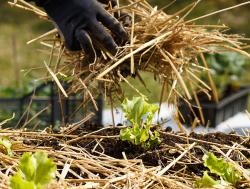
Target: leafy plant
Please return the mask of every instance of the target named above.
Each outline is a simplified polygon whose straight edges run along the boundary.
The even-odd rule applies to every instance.
[[[213,153],[208,153],[203,157],[204,163],[205,166],[208,167],[211,172],[216,174],[221,177],[222,177],[222,179],[234,185],[234,186],[242,179],[242,175],[241,172],[238,171],[232,163],[228,162],[221,158],[217,158]]]
[[[55,179],[56,168],[56,164],[54,163],[52,159],[48,158],[47,154],[43,152],[36,152],[35,154],[29,153],[24,153],[20,161],[19,168],[18,172],[13,176],[10,179],[10,185],[12,189],[41,189],[45,187],[52,181]]]
[[[238,182],[242,180],[242,173],[238,171],[232,163],[228,162],[221,158],[217,158],[214,154],[209,152],[203,156],[204,164],[205,166],[209,168],[210,172],[215,174],[228,183],[232,184],[233,186],[237,186]],[[204,172],[204,174],[202,178],[200,180],[196,181],[195,186],[199,188],[206,188],[211,187],[217,184],[220,184],[221,182],[222,181],[215,180],[209,176],[207,172]]]
[[[2,145],[6,150],[8,156],[12,157],[13,155],[12,147],[12,143],[9,139],[8,137],[1,137],[0,140],[0,145]]]
[[[27,76],[21,80],[21,84],[18,88],[15,83],[13,83],[9,86],[0,86],[0,93],[1,97],[10,98],[19,98],[33,91],[35,87],[40,85],[41,83],[40,81],[34,80],[34,77],[29,75]]]
[[[135,97],[131,100],[125,99],[123,103],[122,102],[122,107],[126,117],[132,126],[121,130],[120,133],[120,138],[124,141],[128,141],[136,145],[140,145],[144,148],[150,148],[160,143],[159,133],[156,130],[152,132],[151,130],[153,117],[156,112],[159,108],[157,105],[155,105],[147,103],[147,101],[145,97]]]
[[[246,58],[242,55],[238,53],[234,52],[219,52],[221,53],[205,54],[205,58],[211,71],[211,73],[217,89],[220,95],[218,96],[222,96],[223,91],[230,85],[234,87],[238,88],[241,82],[242,76],[244,76],[245,68],[245,67],[249,64]],[[203,81],[207,81],[208,83],[206,74],[205,74],[201,76]]]
[[[215,185],[220,184],[220,182],[215,180],[211,177],[210,177],[207,172],[206,170],[203,174],[203,177],[195,182],[195,188],[211,188]]]

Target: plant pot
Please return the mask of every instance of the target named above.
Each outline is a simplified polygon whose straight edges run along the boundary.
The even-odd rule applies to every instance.
[[[222,122],[228,119],[238,113],[246,110],[247,108],[248,100],[248,96],[250,91],[250,87],[243,87],[238,90],[238,91],[231,94],[222,99],[217,103],[209,101],[210,102],[206,101],[205,102],[200,99],[200,102],[204,118],[205,124],[204,122],[205,125],[209,124],[209,127],[215,127]],[[184,101],[180,101],[179,105],[178,106],[180,112],[186,124],[191,125],[193,122],[195,117],[191,110],[188,106]],[[195,102],[193,101],[192,103],[193,107],[192,107],[194,112],[199,119],[200,120],[201,120],[201,116],[200,116],[198,107],[197,107]]]

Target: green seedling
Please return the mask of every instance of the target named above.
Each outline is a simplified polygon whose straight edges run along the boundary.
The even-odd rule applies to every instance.
[[[12,143],[9,139],[8,137],[1,137],[0,140],[0,145],[2,145],[5,149],[7,153],[8,156],[12,157],[13,155],[12,147]]]
[[[131,100],[125,99],[122,105],[123,110],[128,121],[130,122],[131,126],[121,130],[120,132],[120,136],[121,140],[130,142],[133,144],[137,145],[141,145],[142,147],[147,149],[153,147],[161,142],[159,137],[159,133],[156,130],[151,132],[153,116],[159,108],[157,105],[155,105],[147,103],[147,101],[145,97],[135,97]]]
[[[220,181],[218,181],[214,180],[211,176],[209,176],[207,171],[206,170],[203,174],[203,177],[195,182],[195,188],[213,188],[215,185],[220,184]]]
[[[15,175],[10,178],[10,185],[12,189],[42,189],[46,187],[49,183],[55,179],[56,173],[56,165],[50,157],[49,159],[47,154],[43,152],[36,152],[35,154],[29,153],[24,153],[20,161],[19,168],[18,172]]]
[[[199,180],[196,181],[195,186],[197,188],[210,188],[214,186],[215,185],[221,184],[221,181],[222,180],[233,186],[237,186],[237,185],[242,179],[242,173],[235,168],[235,165],[229,162],[227,162],[223,159],[221,158],[217,158],[214,154],[209,152],[203,156],[204,164],[208,169],[209,167],[210,172],[220,176],[221,179],[221,180],[214,180],[213,178],[208,175],[208,172],[204,172],[204,173],[203,177]]]

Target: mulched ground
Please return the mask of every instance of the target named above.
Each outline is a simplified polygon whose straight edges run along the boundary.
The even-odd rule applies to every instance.
[[[202,156],[208,151],[213,151],[216,155],[221,156],[219,152],[215,150],[215,147],[219,148],[225,154],[231,149],[234,144],[238,144],[237,147],[246,158],[250,158],[250,138],[246,137],[238,136],[233,133],[229,134],[225,134],[220,132],[204,134],[200,134],[192,133],[188,135],[183,133],[173,133],[172,131],[166,132],[160,132],[162,143],[158,146],[150,150],[146,150],[123,141],[119,140],[118,136],[120,129],[118,128],[101,130],[93,135],[97,137],[84,138],[71,143],[73,145],[83,147],[93,154],[103,153],[112,157],[124,159],[124,153],[128,159],[142,159],[145,165],[154,166],[160,165],[164,167],[166,166],[181,154],[188,145],[196,141],[196,146],[190,152],[190,161],[188,158],[184,158],[171,168],[171,171],[175,172],[184,169],[186,174],[194,174],[198,176],[202,176],[204,170],[207,170],[203,165]],[[42,142],[36,143],[36,141],[32,141],[33,144],[40,146],[50,146],[56,149],[60,149],[60,142],[55,139],[50,140],[45,140]],[[231,153],[230,158],[236,162],[240,162],[244,168],[250,168],[250,166],[248,162],[239,158],[238,154]],[[79,137],[95,131],[90,127],[85,127],[72,134],[78,134]],[[115,136],[110,138],[105,138],[105,137]],[[69,141],[66,137],[64,141]]]

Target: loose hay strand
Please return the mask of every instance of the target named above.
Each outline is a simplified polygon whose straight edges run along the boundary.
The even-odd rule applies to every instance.
[[[66,92],[62,86],[58,78],[57,77],[49,67],[44,60],[44,64],[46,68],[51,75],[54,80],[63,94],[67,99],[68,97],[68,96]]]

